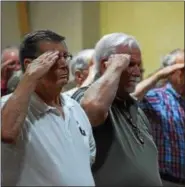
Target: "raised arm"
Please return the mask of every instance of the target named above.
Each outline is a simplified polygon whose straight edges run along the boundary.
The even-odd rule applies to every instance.
[[[175,65],[168,66],[162,69],[161,69],[152,75],[141,82],[136,86],[136,89],[134,93],[131,94],[139,100],[142,100],[146,93],[155,86],[158,81],[162,79],[166,78],[175,71],[179,69],[180,69],[184,68],[184,64],[173,64]]]
[[[112,55],[107,62],[107,68],[105,72],[102,77],[92,84],[89,89],[85,92],[84,96],[81,100],[81,105],[84,109],[92,125],[95,126],[102,124],[105,120],[108,114],[109,107],[110,107],[115,97],[118,87],[121,75],[124,69],[126,69],[130,61],[130,55],[117,54],[116,55]]]
[[[53,65],[58,57],[58,52],[47,52],[49,53],[45,53],[29,64],[23,77],[18,86],[13,93],[6,103],[3,106],[1,112],[2,121],[1,128],[1,141],[5,142],[6,143],[15,143],[18,137],[24,123],[27,114],[30,98],[35,89],[37,82]]]
[[[82,83],[81,87],[85,87],[91,84],[91,82],[92,84],[94,80],[96,75],[96,69],[94,64],[92,64],[89,68],[89,72],[88,76],[84,82]]]

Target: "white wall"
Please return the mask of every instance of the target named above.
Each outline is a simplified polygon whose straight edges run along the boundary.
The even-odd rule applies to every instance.
[[[7,46],[8,45],[18,45],[20,41],[19,22],[18,24],[17,11],[16,2],[4,1],[2,2],[1,0],[1,49]]]
[[[30,22],[32,30],[43,29],[50,29],[66,37],[66,41],[70,52],[74,54],[75,53],[82,49],[82,2],[43,2],[31,1],[33,2],[29,2],[29,10]]]

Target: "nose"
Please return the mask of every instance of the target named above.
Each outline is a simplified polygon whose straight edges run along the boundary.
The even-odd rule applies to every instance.
[[[64,68],[68,66],[67,62],[63,56],[62,58],[60,58],[57,62],[58,67],[60,68]]]
[[[141,68],[140,67],[136,65],[137,66],[134,66],[132,73],[134,76],[139,77],[141,76]]]
[[[19,71],[21,69],[21,65],[20,64],[16,64],[15,67],[15,71]]]

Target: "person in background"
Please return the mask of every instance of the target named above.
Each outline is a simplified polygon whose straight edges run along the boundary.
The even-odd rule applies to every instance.
[[[14,91],[18,84],[22,76],[22,71],[20,70],[18,71],[14,71],[8,82],[7,87],[7,94],[12,93]]]
[[[1,98],[1,121],[2,161],[2,185],[5,186],[94,186],[94,181],[91,170],[91,165],[94,161],[96,150],[95,144],[90,123],[85,113],[77,102],[67,96],[62,95],[61,91],[64,85],[67,84],[69,77],[69,71],[68,64],[71,58],[65,42],[65,38],[50,30],[39,30],[30,33],[25,36],[20,47],[20,62],[24,73],[22,78],[14,92]]]
[[[16,87],[19,80],[20,75],[21,77],[21,67],[19,61],[19,50],[17,47],[13,46],[8,46],[10,47],[6,47],[2,52],[1,57],[1,96],[3,96],[9,93]],[[17,76],[18,78],[16,78]]]
[[[154,73],[153,75],[138,84],[134,93],[132,94],[140,101],[140,105],[149,119],[151,124],[154,139],[158,148],[159,156],[159,162],[161,178],[163,179],[164,186],[185,186],[185,81],[184,54],[184,50],[180,49],[176,49],[171,52],[164,57],[163,64],[163,68]],[[163,87],[159,88],[154,88],[159,81],[167,78],[168,82]]]
[[[104,36],[99,40],[95,47],[93,62],[95,63],[97,80],[85,88],[81,88],[78,90],[73,98],[80,102],[86,113],[93,127],[93,132],[97,148],[97,152],[95,164],[93,166],[93,173],[96,185],[99,186],[162,186],[162,184],[159,173],[157,149],[150,132],[150,124],[143,112],[138,106],[137,100],[129,94],[134,92],[136,86],[141,79],[142,60],[140,46],[134,37],[123,33],[113,33]]]
[[[88,76],[89,72],[89,69],[92,63],[92,58],[94,51],[94,49],[87,49],[80,51],[71,61],[71,73],[74,78],[74,82],[76,83],[76,87],[69,90],[65,92],[63,92],[69,96],[72,96],[78,89],[79,88],[88,82],[89,82],[89,78],[86,80]]]

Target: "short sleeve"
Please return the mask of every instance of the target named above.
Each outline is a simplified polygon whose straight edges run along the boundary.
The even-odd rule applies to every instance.
[[[139,102],[139,104],[140,108],[144,111],[151,110],[154,108],[155,108],[156,105],[160,105],[162,101],[159,93],[157,90],[158,89],[153,89],[149,91],[148,91],[146,95],[144,96],[143,100]]]
[[[75,100],[76,100],[79,104],[82,98],[83,98],[84,94],[89,87],[84,87],[80,88],[70,97]]]
[[[25,141],[26,142],[27,138],[28,126],[29,128],[30,121],[26,118],[22,129],[21,130],[20,135],[19,135],[17,143],[14,145],[7,144],[5,143],[1,143],[6,145],[6,149],[9,148],[13,149],[16,148],[16,149],[21,146],[25,146],[23,145]],[[1,98],[1,109],[3,108],[12,95],[13,94],[8,94],[10,95],[7,95]],[[24,141],[22,141],[23,139]]]
[[[90,128],[89,140],[89,144],[90,148],[91,158],[90,157],[91,161],[90,159],[91,163],[91,167],[95,162],[96,152],[96,146],[94,138],[92,131],[92,128]]]
[[[11,96],[13,95],[11,94],[1,97],[1,110],[3,107]]]

